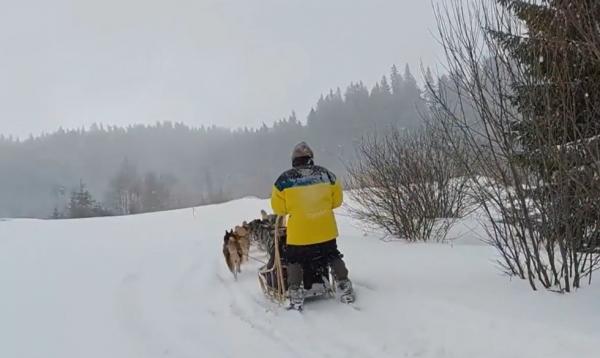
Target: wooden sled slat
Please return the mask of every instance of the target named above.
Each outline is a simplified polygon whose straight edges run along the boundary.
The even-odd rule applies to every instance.
[[[278,216],[275,223],[274,236],[274,263],[273,268],[264,270],[259,272],[259,282],[264,294],[281,304],[285,303],[286,298],[286,294],[283,270],[281,259],[280,245],[279,245],[281,229],[284,221],[284,217]],[[273,278],[276,283],[275,287],[271,287],[266,280],[269,275],[273,282]]]

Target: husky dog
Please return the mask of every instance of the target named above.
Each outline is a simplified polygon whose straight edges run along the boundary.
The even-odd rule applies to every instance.
[[[242,262],[247,262],[249,258],[250,242],[250,233],[245,227],[241,226],[236,226],[234,230],[234,234],[237,238],[240,247],[242,252]]]
[[[275,214],[266,214],[268,213],[264,210],[261,210],[261,218],[263,222],[267,222],[272,224],[273,225],[274,225],[277,217]]]
[[[234,276],[235,279],[237,279],[237,274],[241,272],[241,265],[243,258],[243,251],[238,238],[236,234],[232,230],[225,232],[223,247],[223,253],[227,266]]]
[[[259,249],[263,251],[268,252],[273,243],[273,239],[276,217],[276,215],[268,214],[263,210],[261,210],[261,219],[254,220],[249,223],[245,221],[240,225],[236,226],[233,230],[227,231],[225,236],[223,250],[227,263],[235,277],[239,271],[239,267],[243,263],[248,261],[250,248],[252,242],[256,243]],[[239,265],[235,264],[239,257]]]
[[[269,215],[263,210],[261,210],[261,219],[256,219],[244,225],[249,234],[250,241],[255,242],[260,250],[264,251],[268,251],[269,244],[272,239],[275,227],[275,223],[276,215]]]
[[[261,209],[261,218],[263,221],[268,220],[268,215],[266,211]]]

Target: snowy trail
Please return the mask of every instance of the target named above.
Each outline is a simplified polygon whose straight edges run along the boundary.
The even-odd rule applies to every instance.
[[[288,312],[263,297],[256,279],[256,270],[260,264],[251,260],[237,282],[228,271],[220,254],[224,230],[254,217],[269,203],[255,199],[244,199],[220,205],[130,217],[64,221],[6,220],[0,222],[0,357],[21,358],[116,357],[363,357],[596,357],[595,348],[600,338],[600,288],[597,284],[574,295],[559,295],[546,292],[530,292],[525,282],[511,281],[500,275],[493,265],[494,251],[478,244],[473,231],[454,245],[386,243],[364,235],[348,217],[340,216],[341,248],[347,259],[358,297],[356,310],[331,299],[307,303],[305,313]]]

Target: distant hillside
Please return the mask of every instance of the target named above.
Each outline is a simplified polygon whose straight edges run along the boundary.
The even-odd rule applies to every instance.
[[[246,195],[267,196],[276,176],[290,165],[290,150],[297,141],[304,140],[314,147],[317,161],[342,175],[345,162],[352,159],[355,146],[363,135],[379,129],[384,130],[390,126],[415,127],[421,123],[419,112],[421,91],[407,65],[402,75],[393,67],[390,77],[385,76],[370,91],[363,83],[352,83],[343,93],[339,88],[321,97],[304,122],[300,121],[293,112],[288,118],[259,128],[231,130],[217,127],[192,128],[180,123],[163,122],[152,125],[135,125],[124,128],[111,126],[95,125],[88,129],[68,130],[60,129],[53,133],[20,141],[0,135],[0,217],[48,217],[56,207],[63,211],[71,191],[79,186],[80,180],[86,183],[93,196],[108,208],[115,207],[115,196],[125,181],[135,186],[152,176],[159,179],[168,192],[168,198],[163,198],[160,209],[174,208],[210,202],[217,202]]]

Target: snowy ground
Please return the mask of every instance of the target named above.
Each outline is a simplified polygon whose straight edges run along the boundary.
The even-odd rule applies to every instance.
[[[256,217],[261,208],[268,208],[267,201],[246,199],[221,205],[138,216],[68,221],[0,220],[0,357],[6,358],[235,357],[502,357],[597,357],[600,338],[600,284],[571,295],[529,291],[526,283],[501,276],[493,264],[495,254],[490,248],[477,244],[476,231],[465,230],[469,223],[462,224],[463,236],[452,245],[385,243],[374,237],[365,237],[356,224],[344,216],[340,216],[340,246],[346,257],[358,296],[356,309],[331,300],[308,303],[303,314],[286,311],[263,298],[255,276],[258,263],[247,265],[237,283],[227,270],[220,253],[224,230],[242,221]]]

